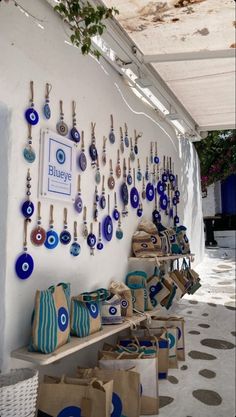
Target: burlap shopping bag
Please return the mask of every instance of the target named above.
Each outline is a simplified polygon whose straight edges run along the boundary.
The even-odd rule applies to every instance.
[[[86,292],[81,294],[76,297],[72,297],[71,302],[71,334],[78,337],[84,337],[94,333],[102,329],[101,314],[101,302],[107,298],[109,294],[106,289],[100,289],[91,293]]]
[[[52,352],[69,341],[70,335],[70,284],[62,283],[56,286],[52,286],[46,290],[36,290],[34,311],[32,316],[31,339],[29,349],[31,351],[36,351],[48,354]]]
[[[154,308],[161,304],[161,301],[167,297],[170,293],[169,289],[164,285],[162,281],[160,269],[157,267],[155,267],[153,275],[148,278],[147,281],[147,287],[149,294],[151,302]]]
[[[97,368],[89,369],[77,368],[77,374],[79,378],[88,378],[95,377],[103,381],[113,380],[112,412],[111,416],[139,417],[141,404],[140,403],[140,376],[136,369],[134,368],[130,370],[117,370],[101,369]]]
[[[117,281],[112,281],[109,286],[109,291],[110,293],[115,295],[119,295],[121,299],[121,312],[122,316],[127,317],[132,317],[133,313],[132,298],[131,290],[125,285],[125,283]]]
[[[83,379],[62,377],[64,378],[45,377],[45,381],[39,386],[38,409],[38,417],[78,417],[110,417],[110,413],[112,400],[113,385],[113,381],[103,382],[96,379]]]
[[[176,294],[177,286],[173,283],[175,282],[170,283],[169,280],[164,277],[163,276],[162,281],[163,285],[169,290],[169,295],[166,297],[161,301],[161,305],[167,309],[168,310],[172,305]]]
[[[149,220],[145,218],[142,218],[138,226],[138,231],[142,231],[149,234],[153,243],[156,254],[156,256],[163,256],[162,245],[161,237],[160,236],[156,227],[154,223]]]
[[[142,347],[155,349],[157,353],[158,369],[158,379],[166,379],[168,375],[169,359],[169,341],[167,331],[165,328],[159,330],[157,329],[154,334],[151,333],[149,328],[144,327],[136,330],[129,331],[127,335],[121,336],[118,340],[118,344],[122,346],[127,347],[132,346],[134,343]]]
[[[156,317],[151,320],[158,322],[161,326],[165,326],[168,330],[169,327],[176,327],[177,329],[177,356],[178,360],[183,361],[185,361],[185,321],[184,317],[176,316],[163,316],[159,317]]]
[[[169,326],[166,330],[167,330],[167,334],[169,342],[169,368],[178,368],[177,346],[178,336],[178,332],[177,328],[173,326]],[[160,321],[156,318],[158,317],[152,317],[151,324],[150,322],[148,326],[152,334],[156,335],[155,334],[156,330],[164,329],[163,328],[163,323],[159,322]]]
[[[185,226],[181,225],[175,228],[177,237],[177,240],[183,254],[187,254],[190,253],[190,249],[189,240],[186,234],[186,232],[187,228]]]
[[[107,351],[103,351],[99,353],[99,367],[103,369],[126,370],[135,367],[137,372],[139,372],[140,376],[141,388],[141,414],[148,415],[158,414],[159,409],[158,384],[158,367],[155,353],[149,355],[145,355],[144,352],[140,353],[128,353],[122,352],[122,353]]]
[[[153,243],[151,237],[148,233],[141,231],[136,231],[133,236],[132,239],[132,248],[134,256],[141,258],[157,257],[157,253]]]
[[[126,284],[130,289],[132,294],[133,308],[134,309],[142,312],[154,309],[153,308],[152,305],[147,288],[147,274],[143,271],[131,271],[133,272],[129,272],[126,276]]]

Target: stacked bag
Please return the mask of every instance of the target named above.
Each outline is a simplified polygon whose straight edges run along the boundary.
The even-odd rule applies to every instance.
[[[169,368],[178,368],[178,361],[185,361],[184,326],[184,321],[183,317],[163,316],[161,317],[153,317],[149,326],[127,333],[118,338],[115,345],[104,344],[102,349],[99,353],[97,367],[93,368],[77,368],[76,377],[70,377],[62,376],[61,378],[46,376],[40,386],[38,404],[38,417],[66,417],[70,416],[87,417],[140,417],[140,415],[156,415],[159,411],[159,385],[163,379],[167,379]]]
[[[141,258],[145,258],[163,256],[173,254],[189,254],[190,250],[189,241],[186,234],[186,227],[181,225],[176,227],[170,228],[164,227],[161,223],[157,223],[156,225],[152,222],[144,218],[140,222],[137,230],[134,234],[132,240],[132,249],[135,256]]]

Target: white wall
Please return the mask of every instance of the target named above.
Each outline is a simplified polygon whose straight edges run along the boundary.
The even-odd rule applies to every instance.
[[[87,148],[90,141],[90,121],[96,122],[97,146],[101,152],[103,134],[107,135],[109,130],[109,114],[113,113],[117,138],[119,126],[127,122],[132,135],[134,128],[144,133],[139,145],[142,169],[150,148],[150,141],[158,140],[160,155],[170,155],[175,164],[175,170],[179,175],[180,190],[182,195],[179,213],[182,223],[187,226],[192,248],[198,262],[203,255],[203,236],[198,159],[193,146],[186,141],[177,140],[173,130],[167,125],[158,126],[159,121],[152,119],[156,116],[135,97],[118,74],[101,59],[100,64],[90,57],[82,57],[77,49],[65,43],[67,29],[44,0],[30,1],[22,0],[21,4],[30,9],[34,15],[43,20],[44,31],[38,27],[34,20],[27,18],[12,4],[0,4],[0,84],[1,100],[10,110],[12,114],[11,122],[5,119],[3,129],[6,133],[10,128],[10,135],[1,135],[1,155],[4,163],[0,165],[0,177],[4,188],[4,198],[8,199],[7,216],[7,232],[0,235],[1,255],[1,268],[4,268],[6,250],[6,272],[1,271],[0,309],[6,308],[5,333],[1,331],[4,324],[4,315],[0,314],[0,334],[6,337],[0,339],[0,364],[4,358],[4,368],[22,365],[19,361],[10,360],[10,352],[17,347],[28,342],[30,330],[30,320],[35,291],[63,281],[71,281],[73,294],[107,285],[112,277],[122,281],[127,271],[131,237],[138,223],[138,218],[132,214],[122,222],[126,237],[121,241],[114,240],[106,246],[104,251],[91,258],[86,243],[80,238],[83,253],[77,258],[71,258],[67,247],[59,247],[53,251],[47,251],[45,247],[36,248],[29,244],[29,250],[35,261],[35,269],[32,277],[24,282],[16,277],[14,270],[15,259],[22,249],[23,220],[20,211],[20,206],[25,194],[25,179],[28,166],[22,156],[22,150],[25,145],[27,136],[27,127],[24,117],[24,111],[28,103],[29,91],[29,81],[34,79],[35,91],[35,105],[40,113],[44,102],[45,83],[50,82],[53,86],[51,97],[52,119],[47,123],[42,116],[40,124],[33,129],[33,145],[37,153],[37,161],[31,166],[32,186],[32,199],[36,205],[37,195],[39,140],[40,128],[48,127],[53,131],[58,120],[60,98],[64,101],[65,121],[71,126],[71,102],[74,98],[77,102],[77,119],[79,127],[84,129]],[[93,171],[89,168],[82,176],[82,194],[91,214],[94,188]],[[55,211],[55,227],[58,231],[62,230],[62,214],[64,203],[54,201]],[[47,228],[49,201],[42,201],[43,226]],[[68,205],[70,229],[77,216],[72,206]],[[117,145],[108,145],[108,153],[115,164]],[[150,217],[153,207],[153,203],[144,203],[145,214]],[[0,202],[1,222],[6,221],[5,205]],[[8,174],[8,191],[6,187],[6,174]],[[6,162],[7,158],[9,162],[8,168]],[[78,217],[81,224],[82,218]]]

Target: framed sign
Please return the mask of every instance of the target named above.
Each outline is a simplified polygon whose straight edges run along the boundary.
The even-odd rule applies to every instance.
[[[68,139],[60,136],[58,134],[48,130],[41,131],[40,160],[40,187],[39,191],[41,196],[47,198],[74,202],[75,198],[75,194],[76,166],[75,162],[76,154],[76,147],[75,143]]]

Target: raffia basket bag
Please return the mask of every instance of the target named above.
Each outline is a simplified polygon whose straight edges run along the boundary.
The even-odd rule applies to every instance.
[[[38,371],[34,369],[25,368],[13,370],[9,373],[0,375],[0,417],[35,417],[36,411],[36,407],[38,391]]]

